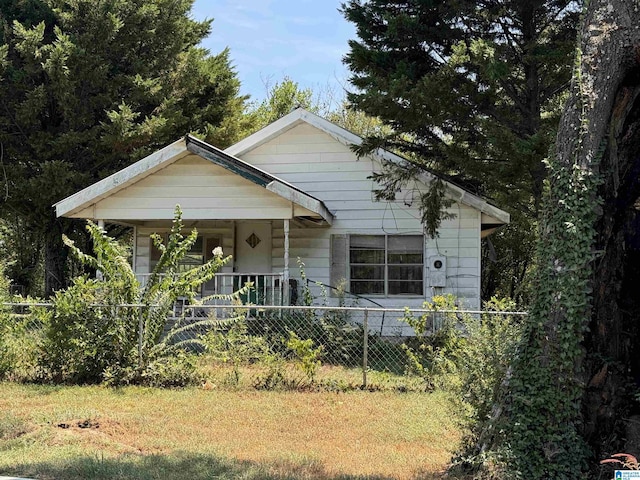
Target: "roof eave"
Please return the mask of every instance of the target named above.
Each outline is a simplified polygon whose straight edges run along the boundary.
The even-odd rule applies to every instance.
[[[187,151],[184,139],[180,139],[131,165],[95,183],[72,195],[54,204],[57,217],[74,214],[90,206],[103,198],[118,191],[142,177],[149,175],[163,166],[163,164]]]
[[[347,146],[362,144],[362,138],[355,134],[337,125],[302,108],[297,109],[225,150],[225,152],[234,155],[241,155],[265,143],[299,124],[304,121],[326,133],[337,141]],[[482,198],[469,192],[445,179],[444,181],[447,188],[447,193],[450,198],[474,208],[493,217],[507,225],[510,221],[510,214],[490,204]],[[396,163],[405,160],[400,156],[389,151],[379,148],[370,155],[379,161],[385,160]],[[433,174],[426,171],[422,174],[424,182],[428,184],[437,177]]]
[[[330,226],[333,221],[333,216],[322,201],[264,171],[237,158],[226,151],[220,150],[188,134],[185,138],[187,149],[193,153],[202,157],[230,171],[243,177],[292,202],[297,204],[318,215]]]
[[[288,185],[279,181],[273,181],[266,186],[266,189],[292,202],[297,204],[318,215],[329,225],[332,225],[333,221],[333,215],[320,200],[314,198],[304,194],[292,188]]]

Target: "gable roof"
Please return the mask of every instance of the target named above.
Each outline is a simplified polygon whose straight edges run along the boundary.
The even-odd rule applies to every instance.
[[[361,137],[325,119],[302,108],[298,108],[290,113],[226,149],[225,152],[234,156],[240,156],[254,149],[278,136],[304,122],[317,128],[346,146],[359,145],[363,142]],[[510,214],[492,205],[481,197],[470,192],[465,189],[444,179],[447,196],[454,201],[470,206],[490,217],[484,224],[496,227],[510,222]],[[400,156],[384,149],[378,149],[371,155],[379,161],[385,160],[397,163],[407,160]],[[427,184],[436,179],[436,175],[425,170],[421,176],[421,180]]]
[[[319,216],[324,221],[330,225],[333,220],[333,216],[322,201],[310,195],[296,187],[240,159],[188,134],[183,138],[100,181],[54,204],[57,217],[70,216],[87,208],[101,200],[116,193],[121,190],[128,187],[176,161],[190,154],[194,154],[211,162],[264,188],[285,199],[303,207]]]

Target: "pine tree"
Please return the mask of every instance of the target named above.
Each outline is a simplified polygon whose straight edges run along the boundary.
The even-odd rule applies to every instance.
[[[239,96],[239,82],[229,62],[228,50],[214,56],[196,46],[211,30],[211,21],[198,22],[189,17],[193,0],[0,0],[0,145],[2,149],[2,211],[17,215],[43,238],[46,276],[45,289],[48,294],[66,284],[67,253],[62,244],[62,233],[70,234],[76,227],[74,222],[55,218],[52,204],[189,132],[197,133],[214,143],[223,146],[235,140],[234,117],[241,115],[245,99]]]
[[[552,143],[562,103],[570,78],[579,2],[564,0],[459,1],[433,0],[366,1],[350,0],[342,6],[345,17],[356,26],[358,39],[352,40],[345,61],[352,73],[351,81],[357,89],[347,96],[354,107],[382,120],[392,127],[393,135],[371,135],[359,150],[363,153],[381,146],[402,152],[410,161],[401,166],[389,165],[379,180],[384,194],[392,196],[400,184],[425,167],[445,175],[451,180],[490,198],[512,213],[513,230],[530,232],[540,204],[546,171],[543,161]],[[520,276],[531,259],[505,258],[501,270],[509,269],[507,280]],[[436,221],[443,202],[432,202],[437,208],[425,211],[426,217]],[[505,248],[514,248],[519,243],[509,240]],[[511,284],[502,293],[514,293],[515,287]]]

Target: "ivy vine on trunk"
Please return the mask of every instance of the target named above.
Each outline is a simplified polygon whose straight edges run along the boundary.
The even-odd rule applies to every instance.
[[[560,479],[584,478],[584,471],[617,449],[625,447],[624,419],[638,409],[629,387],[640,373],[638,361],[640,308],[630,287],[640,265],[640,216],[638,212],[640,158],[638,154],[640,143],[640,17],[637,0],[592,0],[583,15],[570,96],[561,120],[554,154],[549,161],[549,177],[537,253],[536,295],[526,327],[526,332],[504,396],[502,415],[490,446],[496,451],[510,451],[509,470],[521,478]]]

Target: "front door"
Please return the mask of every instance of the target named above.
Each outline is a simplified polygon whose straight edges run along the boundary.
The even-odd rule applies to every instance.
[[[272,237],[272,228],[271,223],[263,222],[238,222],[236,230],[235,271],[241,273],[271,273]]]
[[[236,228],[236,241],[234,269],[236,273],[251,274],[261,274],[270,273],[272,264],[272,224],[267,222],[238,222]],[[241,275],[237,280],[236,288],[247,282],[253,282],[254,288],[248,298],[242,299],[255,304],[263,304],[272,291],[269,279],[259,275]]]

